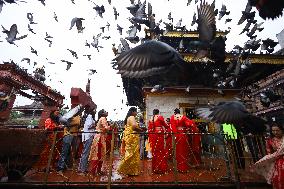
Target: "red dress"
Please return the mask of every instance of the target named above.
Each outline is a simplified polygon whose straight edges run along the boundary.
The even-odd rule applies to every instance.
[[[149,120],[148,128],[149,136],[149,141],[152,151],[152,171],[155,173],[165,173],[167,169],[167,152],[165,140],[165,132],[169,130],[169,126],[166,123],[162,115],[155,115],[154,118],[154,122],[153,119]]]
[[[54,139],[55,135],[55,132],[54,132],[57,126],[57,124],[49,118],[45,120],[45,130],[47,130],[48,131],[47,136],[48,134],[47,140],[44,144],[44,147],[40,155],[39,161],[36,162],[33,168],[44,169],[48,166],[48,161],[49,155],[51,152],[52,143]],[[59,159],[60,154],[59,153],[61,149],[62,144],[61,140],[63,136],[63,134],[62,132],[58,132],[56,136],[56,144],[53,152],[51,164],[52,167],[56,167],[56,163]]]
[[[277,156],[279,157],[275,160],[274,169],[273,174],[272,172],[271,182],[273,186],[273,189],[284,189],[284,155],[280,156]],[[282,143],[284,140],[280,139],[274,137],[269,139],[266,144],[266,149],[268,154],[271,154],[275,152],[280,148],[281,148]]]
[[[184,172],[188,171],[190,166],[195,165],[200,163],[200,139],[199,141],[200,136],[196,135],[197,136],[193,135],[188,136],[185,132],[198,132],[198,130],[194,121],[189,119],[185,116],[183,115],[178,114],[171,116],[170,122],[175,136],[176,148],[176,152],[177,170],[180,172]],[[195,154],[197,151],[197,155]]]

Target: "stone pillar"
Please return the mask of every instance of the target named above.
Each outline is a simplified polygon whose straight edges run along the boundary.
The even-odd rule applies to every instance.
[[[44,124],[46,119],[49,118],[50,112],[53,110],[55,110],[59,108],[55,106],[45,105],[44,106],[41,116],[38,127],[41,129],[44,129]]]
[[[12,90],[12,86],[7,85],[6,83],[0,82],[0,92],[7,94],[0,97],[0,108],[1,106],[0,113],[0,126],[3,126],[5,121],[7,121],[9,119],[12,108],[16,98],[16,96],[15,94],[11,94]]]

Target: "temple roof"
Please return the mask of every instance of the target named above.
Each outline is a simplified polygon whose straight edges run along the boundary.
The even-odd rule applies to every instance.
[[[42,103],[40,102],[34,101],[32,104],[20,106],[15,107],[12,109],[16,111],[29,110],[43,110],[43,106],[44,107]]]

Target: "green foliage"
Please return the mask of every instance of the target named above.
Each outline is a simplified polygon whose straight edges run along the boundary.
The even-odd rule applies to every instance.
[[[18,111],[12,111],[10,115],[10,119],[13,119],[11,120],[21,118],[23,115],[24,114]]]

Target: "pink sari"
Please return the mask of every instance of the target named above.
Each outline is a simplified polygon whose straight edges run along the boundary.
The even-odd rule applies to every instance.
[[[284,138],[283,136],[281,140],[269,139],[266,144],[276,150],[274,153],[265,156],[253,165],[252,169],[257,173],[265,177],[266,180],[268,184],[272,184],[274,189],[284,189]]]

